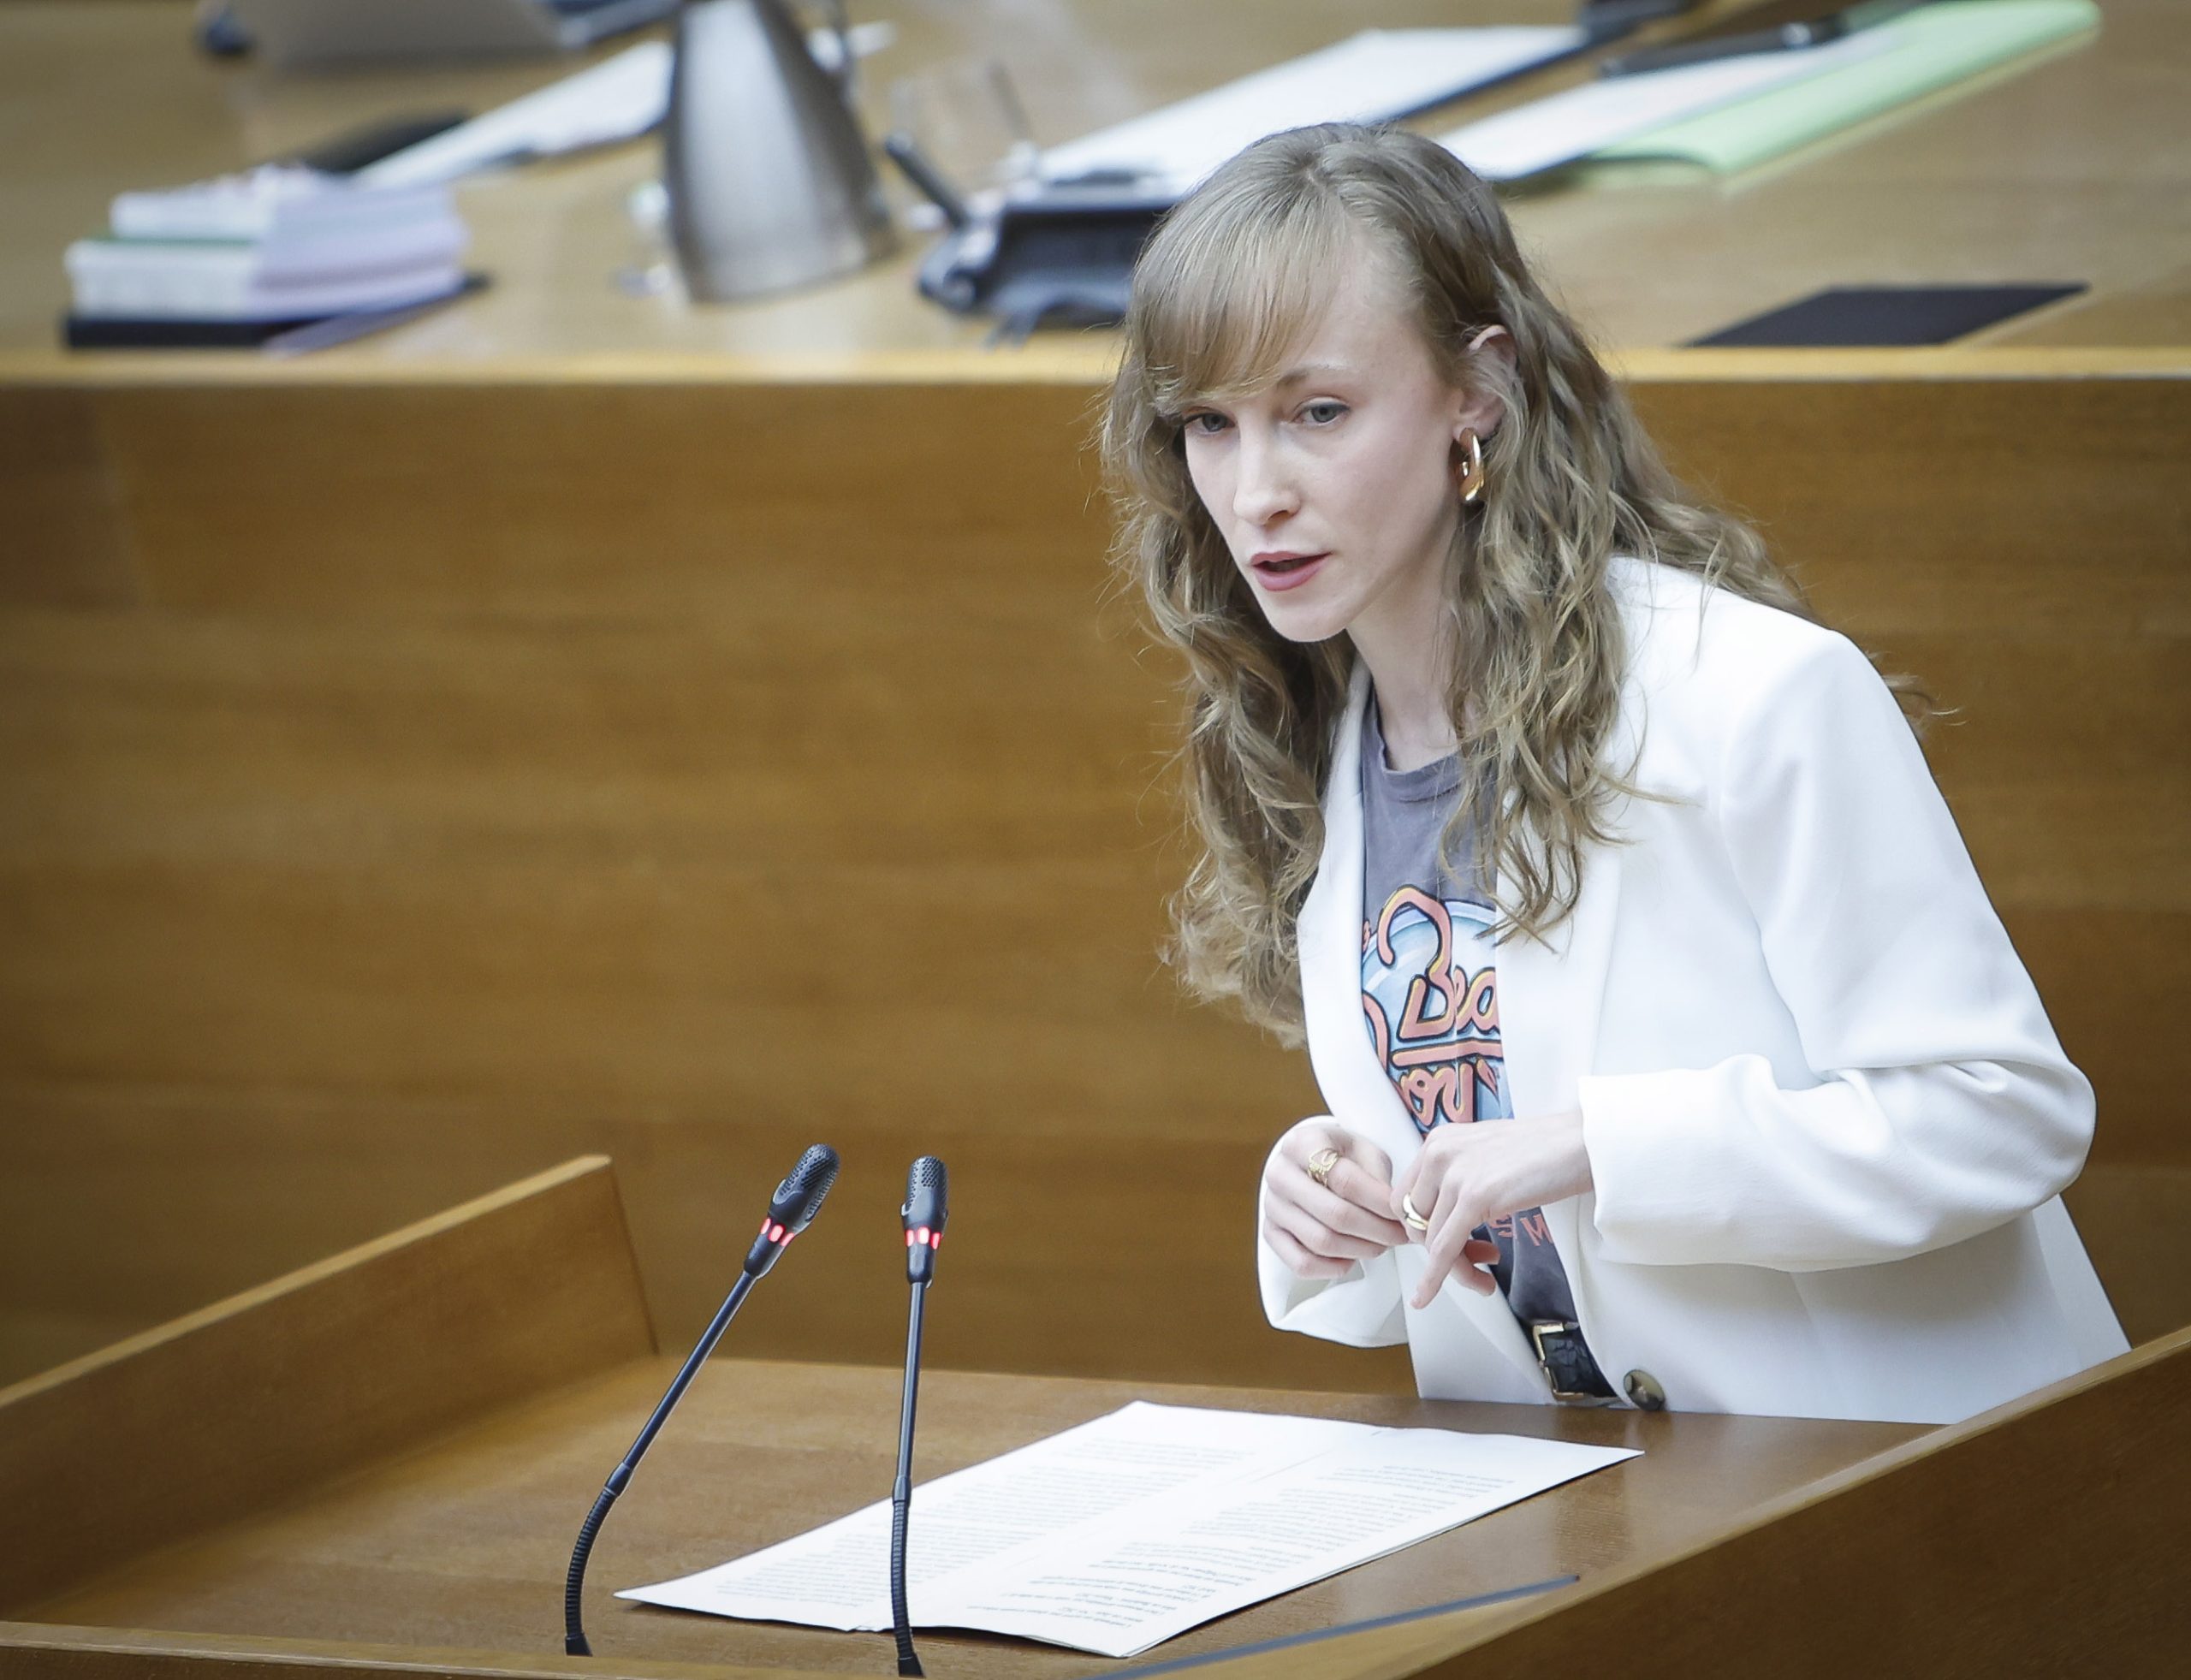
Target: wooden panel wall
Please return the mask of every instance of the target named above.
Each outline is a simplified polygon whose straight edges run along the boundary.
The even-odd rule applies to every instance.
[[[1171,674],[1109,591],[1084,384],[530,383],[0,389],[0,1309],[21,1370],[589,1149],[615,1156],[664,1343],[694,1332],[726,1286],[766,1188],[807,1141],[837,1143],[848,1170],[823,1223],[740,1324],[741,1351],[889,1361],[903,1322],[888,1261],[905,1162],[933,1149],[954,1170],[954,1243],[929,1332],[941,1363],[1360,1388],[1404,1386],[1405,1364],[1263,1329],[1249,1278],[1252,1182],[1270,1136],[1316,1103],[1303,1060],[1180,998],[1153,956],[1179,858],[1161,776]],[[2164,380],[1777,381],[1643,382],[1643,409],[1682,466],[1764,519],[1832,616],[1964,709],[1932,749],[1986,878],[2104,1107],[2096,1168],[2074,1202],[2135,1335],[2191,1318],[2177,1228],[2191,1169],[2156,1040],[2187,1003],[2184,514],[2175,473],[2191,435],[2191,388]]]

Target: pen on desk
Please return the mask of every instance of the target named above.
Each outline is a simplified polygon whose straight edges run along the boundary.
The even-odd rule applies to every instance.
[[[1139,1680],[1250,1655],[1413,1622],[1463,1610],[1491,1606],[1575,1584],[1580,1577],[1568,1575],[1424,1607],[1137,1667],[1110,1671],[1103,1680]]]
[[[1598,68],[1602,78],[1644,74],[1739,56],[1803,50],[1827,44],[1911,10],[1925,0],[1809,0],[1805,3],[1783,3],[1778,0],[1767,0],[1766,3],[1726,15],[1688,35],[1604,60]]]
[[[488,276],[476,271],[467,274],[454,289],[429,298],[388,308],[352,312],[309,322],[267,338],[259,347],[262,354],[276,359],[293,357],[344,344],[405,324],[427,315],[454,300],[485,288],[490,282]]]
[[[971,218],[965,202],[948,184],[909,134],[901,131],[890,134],[882,142],[882,148],[917,190],[935,205],[954,230],[965,229]]]
[[[1694,9],[1701,0],[1582,0],[1575,22],[1587,33],[1594,45],[1628,33],[1644,23],[1656,21]]]

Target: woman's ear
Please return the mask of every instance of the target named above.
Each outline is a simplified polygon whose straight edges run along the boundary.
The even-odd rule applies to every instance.
[[[1516,347],[1511,334],[1503,326],[1494,325],[1481,329],[1470,341],[1465,352],[1469,366],[1466,386],[1452,427],[1457,443],[1464,432],[1473,430],[1481,440],[1493,436],[1504,420],[1505,405],[1497,393],[1510,380],[1516,365]]]

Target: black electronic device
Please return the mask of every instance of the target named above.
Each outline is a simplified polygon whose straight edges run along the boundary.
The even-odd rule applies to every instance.
[[[1090,326],[1114,324],[1125,317],[1134,264],[1157,223],[1176,201],[1176,193],[1084,183],[1049,186],[1016,198],[949,232],[921,263],[917,282],[921,293],[956,312],[988,314],[998,319],[1000,336],[1018,341],[1042,324]]]
[[[910,1293],[909,1325],[896,1473],[893,1488],[889,1585],[900,1675],[919,1676],[923,1672],[912,1641],[906,1590],[906,1553],[911,1493],[911,1475],[925,1291],[931,1280],[947,1216],[947,1174],[941,1159],[926,1155],[911,1163],[902,1214]]]
[[[954,312],[995,317],[1000,337],[1018,341],[1042,325],[1113,325],[1125,315],[1134,263],[1158,221],[1177,201],[1177,193],[1124,181],[1084,179],[1070,183],[1027,182],[984,203],[971,204],[948,183],[905,134],[892,134],[882,146],[916,188],[941,211],[947,228],[920,264],[917,282],[922,294]]]
[[[784,1250],[809,1225],[839,1174],[839,1156],[829,1146],[818,1144],[810,1147],[777,1187],[736,1283],[619,1465],[612,1471],[582,1526],[571,1558],[566,1582],[566,1653],[573,1655],[591,1655],[582,1626],[581,1602],[584,1576],[591,1550],[608,1511],[629,1481],[638,1464],[756,1281],[771,1269]]]
[[[2083,282],[2018,285],[1832,287],[1689,341],[1695,347],[1894,347],[1945,344],[2031,310],[2056,303],[2087,290]]]
[[[1603,76],[1641,74],[1747,54],[1808,49],[1891,20],[1928,0],[1766,0],[1762,3],[1718,17],[1685,35],[1604,60],[1599,67]]]

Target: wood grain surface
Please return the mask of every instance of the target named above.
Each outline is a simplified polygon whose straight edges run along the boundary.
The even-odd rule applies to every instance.
[[[193,1541],[17,1612],[18,1621],[63,1626],[507,1653],[560,1652],[562,1571],[579,1518],[675,1366],[646,1360],[504,1414],[252,1521]],[[1924,1432],[1911,1426],[1487,1406],[1326,1394],[1179,1387],[934,1372],[924,1377],[917,1470],[923,1481],[1042,1438],[1137,1399],[1638,1446],[1646,1454],[1385,1558],[1191,1631],[1150,1658],[1186,1655],[1441,1603],[1461,1596],[1682,1551],[1749,1510]],[[888,1671],[888,1637],[732,1621],[622,1602],[612,1589],[700,1569],[795,1535],[888,1494],[894,1467],[897,1371],[718,1359],[695,1384],[602,1531],[590,1569],[586,1624],[600,1672],[659,1661],[732,1664],[823,1672]],[[928,1672],[937,1677],[1074,1677],[1114,1671],[1119,1663],[1000,1637],[930,1631],[918,1641]]]
[[[2017,1403],[1893,1450],[1770,1504],[1743,1528],[1660,1568],[1633,1567],[1581,1588],[1564,1602],[1517,1608],[1511,1628],[1412,1672],[1451,1680],[1486,1671],[1526,1672],[1592,1651],[1618,1650],[1624,1673],[1674,1680],[1723,1671],[1770,1677],[1852,1672],[1917,1677],[2165,1673],[2180,1665],[2191,1630],[2180,1564],[2191,1534],[2191,1438],[2186,1435],[2185,1368],[2191,1364],[2191,1331],[2182,1331],[2050,1389],[2044,1404]]]
[[[842,1226],[785,1284],[799,1312],[751,1327],[754,1354],[887,1360],[896,1333],[852,1228],[888,1235],[905,1161],[940,1153],[961,1183],[955,1312],[938,1315],[941,1363],[1154,1378],[1404,1390],[1405,1362],[1275,1335],[1261,1322],[1248,1267],[1253,1180],[1271,1137],[1319,1104],[1303,1059],[1182,998],[1155,956],[1182,861],[1165,774],[1172,677],[1106,573],[1107,517],[1086,452],[1088,382],[338,379],[207,391],[185,383],[0,392],[0,421],[33,446],[0,458],[9,505],[45,510],[0,573],[0,1106],[12,1156],[0,1183],[0,1353],[21,1373],[577,1152],[618,1158],[651,1302],[667,1333],[692,1333],[720,1297],[742,1208],[816,1137],[846,1150]],[[2101,1107],[2093,1179],[2070,1198],[2135,1338],[2191,1320],[2184,1147],[2164,1044],[2191,1001],[2184,502],[2173,465],[2191,450],[2191,383],[2048,371],[1896,380],[1861,357],[1799,371],[1714,357],[1701,376],[1649,365],[1629,389],[1683,472],[1756,518],[1833,620],[1958,709],[1927,746],[1981,873]]]
[[[2191,146],[2178,117],[2191,78],[2185,15],[2173,0],[2109,0],[2102,29],[1913,103],[1738,176],[1636,165],[1553,178],[1514,198],[1520,234],[1589,329],[1619,347],[1677,345],[1829,284],[2084,282],[2089,293],[1991,329],[1980,341],[2086,347],[2191,342],[2191,230],[2181,195]],[[21,141],[0,154],[0,373],[97,369],[51,347],[67,293],[60,255],[68,240],[98,230],[114,193],[236,169],[383,116],[453,106],[479,110],[548,83],[573,60],[292,75],[193,55],[180,5],[17,0],[0,7],[0,104]],[[454,308],[328,359],[407,364],[634,353],[738,359],[796,353],[849,359],[927,348],[977,359],[985,328],[918,300],[911,278],[926,236],[910,236],[900,257],[836,285],[737,306],[696,306],[650,285],[664,252],[628,212],[629,194],[659,172],[656,146],[640,142],[466,185],[459,198],[493,289]],[[863,66],[868,130],[884,132],[900,84],[934,116],[933,141],[979,130],[985,61],[1008,68],[1039,144],[1054,145],[1340,39],[1361,23],[1313,0],[1179,7],[1166,0],[959,0],[951,6],[871,4],[862,14],[894,25],[896,39]],[[1571,0],[1386,0],[1375,25],[1568,24]],[[1433,133],[1584,80],[1589,66],[1571,62],[1420,118]],[[197,356],[210,379],[257,359]],[[894,178],[887,186],[902,211],[911,196]]]
[[[0,1392],[0,1477],[9,1529],[0,1603],[27,1604],[99,1570],[254,1513],[501,1407],[654,1349],[609,1164],[594,1157],[570,1163]]]
[[[1155,957],[1182,862],[1165,775],[1171,680],[1102,566],[1108,525],[1084,444],[1113,340],[1062,334],[1000,354],[911,296],[903,263],[813,294],[719,311],[618,291],[613,273],[651,261],[621,202],[653,165],[646,146],[569,160],[463,189],[495,291],[403,333],[299,364],[234,356],[64,357],[48,348],[62,247],[122,187],[208,174],[392,110],[508,98],[567,65],[285,78],[190,56],[179,4],[0,5],[0,115],[27,140],[0,157],[0,1375],[27,1373],[577,1152],[619,1158],[650,1303],[668,1332],[695,1331],[719,1296],[738,1208],[816,1137],[849,1151],[840,1220],[886,1222],[905,1158],[943,1153],[965,1192],[942,1362],[1090,1374],[1404,1390],[1405,1362],[1277,1336],[1261,1323],[1246,1267],[1252,1181],[1272,1136],[1319,1103],[1302,1059],[1181,998]],[[1517,198],[1516,221],[1683,471],[1759,519],[1834,620],[1959,709],[1927,746],[1982,873],[2102,1109],[2093,1173],[2070,1199],[2134,1337],[2191,1320],[2190,1176],[2164,1044],[2191,1001],[2183,459],[2191,442],[2179,8],[2123,0],[2097,37],[1735,181],[1627,174],[1563,180]],[[891,11],[900,39],[867,78],[940,86],[984,54],[1008,63],[1051,140],[1319,43],[1341,27],[1304,0],[1236,11],[1111,0],[1030,9],[983,1]],[[1749,353],[1654,348],[1830,281],[2090,278],[2091,295],[1944,351]],[[793,1312],[752,1326],[754,1353],[879,1358],[895,1334],[851,1232],[784,1282]],[[1471,8],[1400,6],[1380,23],[1470,21]],[[1497,21],[1565,21],[1564,2],[1520,0]],[[1484,110],[1578,76],[1573,66],[1491,97]]]

